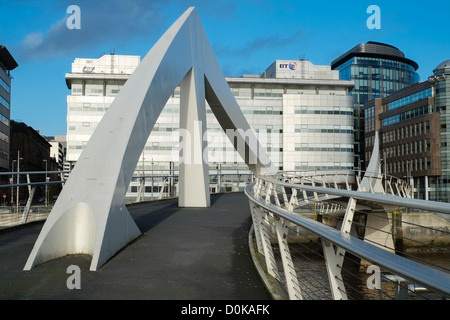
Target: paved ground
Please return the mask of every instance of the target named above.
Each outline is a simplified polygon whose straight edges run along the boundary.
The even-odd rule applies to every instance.
[[[271,299],[253,265],[248,246],[248,233],[251,223],[249,205],[244,193],[212,196],[212,206],[208,208],[177,208],[177,200],[172,200],[136,205],[128,208],[142,233],[140,237],[128,245],[97,271],[89,271],[90,257],[85,255],[65,257],[53,260],[36,267],[30,271],[22,270],[42,227],[42,223],[33,224],[0,233],[0,300],[97,300],[267,300]],[[68,290],[66,283],[71,274],[67,273],[67,268],[71,265],[78,265],[81,270],[81,289]]]

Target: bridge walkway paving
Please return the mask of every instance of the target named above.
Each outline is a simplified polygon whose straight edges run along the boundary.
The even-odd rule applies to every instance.
[[[97,271],[89,271],[90,255],[72,255],[52,260],[38,266],[29,271],[22,270],[44,223],[34,223],[0,233],[0,300],[200,300],[272,300],[271,296],[266,289],[254,265],[249,251],[248,238],[251,222],[249,206],[246,196],[242,193],[211,195],[211,208],[179,208],[176,200],[157,201],[129,206],[129,211],[143,234],[120,251]],[[70,290],[67,286],[67,279],[72,275],[66,271],[70,265],[78,265],[81,270],[81,289]]]

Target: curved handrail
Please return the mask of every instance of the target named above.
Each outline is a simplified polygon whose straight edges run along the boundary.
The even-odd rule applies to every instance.
[[[373,193],[373,190],[364,191],[336,188],[336,183],[319,183],[314,174],[309,175],[308,179],[299,175],[294,175],[290,172],[279,172],[275,174],[262,174],[256,178],[256,182],[248,186],[244,191],[251,205],[254,222],[258,224],[257,228],[266,228],[259,218],[257,212],[263,215],[271,215],[276,220],[285,220],[314,234],[324,241],[333,243],[340,250],[347,251],[355,255],[403,278],[428,288],[450,298],[450,274],[400,256],[373,243],[362,240],[343,229],[338,229],[294,212],[291,201],[298,201],[297,194],[314,194],[316,200],[318,194],[326,196],[321,199],[329,199],[333,196],[350,199],[349,206],[352,199],[379,203],[383,205],[397,206],[403,208],[412,208],[446,214],[450,214],[450,204],[446,203],[407,198],[390,194]],[[291,195],[290,199],[285,195],[288,188]],[[314,204],[320,204],[320,201],[314,201]],[[283,195],[284,201],[279,197]],[[265,256],[265,252],[260,252]],[[289,183],[293,181],[298,183]]]
[[[358,170],[342,170],[340,171],[286,171],[261,175],[266,178],[272,176],[273,179],[293,182],[300,181],[304,184],[310,183],[314,185],[319,184],[331,186],[337,188],[341,185],[345,184],[346,188],[354,190],[360,187],[362,176],[370,180],[379,180],[385,188],[385,193],[389,193],[393,195],[403,196],[407,197],[409,194],[412,186],[406,181],[400,178],[390,175]],[[364,190],[373,192],[373,190]]]
[[[341,197],[352,198],[360,200],[372,201],[386,204],[395,205],[401,207],[413,207],[419,209],[442,213],[446,214],[450,214],[450,204],[441,202],[420,199],[406,198],[389,194],[372,193],[367,191],[346,190],[327,187],[322,187],[295,183],[293,184],[280,181],[269,176],[260,175],[257,180],[270,182],[283,187],[297,188],[302,190]],[[253,186],[257,186],[256,182]]]

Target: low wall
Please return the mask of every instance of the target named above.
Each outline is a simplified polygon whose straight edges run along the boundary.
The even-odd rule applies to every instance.
[[[22,219],[23,216],[22,213],[18,214],[12,213],[2,213],[4,214],[0,214],[0,229],[16,226],[23,224]],[[48,215],[48,213],[30,213],[28,216],[26,223],[30,222],[39,221],[47,219]]]
[[[386,232],[390,232],[395,229],[394,243],[396,248],[402,251],[425,253],[431,253],[439,251],[439,248],[446,247],[450,248],[450,216],[446,216],[442,217],[437,214],[429,213],[401,213],[403,214],[389,215],[389,224],[388,229],[379,232],[381,236],[386,237],[388,236]],[[303,244],[312,243],[319,240],[317,236],[292,223],[288,223],[289,229],[289,241],[293,243],[298,242]],[[358,234],[362,235],[368,232],[363,230],[364,220],[363,215],[355,215],[354,219],[356,223],[352,229],[354,235]],[[336,228],[340,228],[340,219],[329,217],[322,217],[324,223]],[[315,213],[303,213],[301,214],[317,221],[321,217]],[[272,241],[276,242],[276,236],[272,234],[273,237]],[[395,246],[391,242],[388,247]],[[272,232],[276,232],[273,228]],[[359,227],[360,231],[356,231]],[[395,220],[392,220],[393,215]]]
[[[404,249],[408,251],[422,251],[433,252],[433,246],[441,248],[442,247],[450,247],[450,220],[444,218],[432,213],[402,213],[402,224],[401,226]]]

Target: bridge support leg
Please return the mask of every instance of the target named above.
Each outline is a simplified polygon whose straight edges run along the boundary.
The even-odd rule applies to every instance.
[[[28,188],[29,195],[28,198],[26,205],[24,209],[23,214],[21,219],[21,223],[25,223],[27,222],[29,213],[31,209],[31,206],[34,195],[36,188],[36,186],[33,186],[29,185]],[[30,183],[30,176],[31,175],[27,174],[27,182]]]
[[[210,184],[209,177],[208,166],[202,154],[206,148],[206,142],[203,138],[206,130],[206,112],[205,99],[204,76],[200,71],[192,68],[185,77],[181,83],[180,88],[180,127],[183,137],[183,154],[180,158],[179,169],[179,207],[209,207],[210,203],[209,184]]]
[[[375,214],[368,214],[365,233],[364,240],[369,242],[386,250],[391,252],[395,252],[394,239],[393,241],[391,220],[389,216],[390,214],[386,212],[378,212]],[[367,266],[367,261],[362,264]]]

